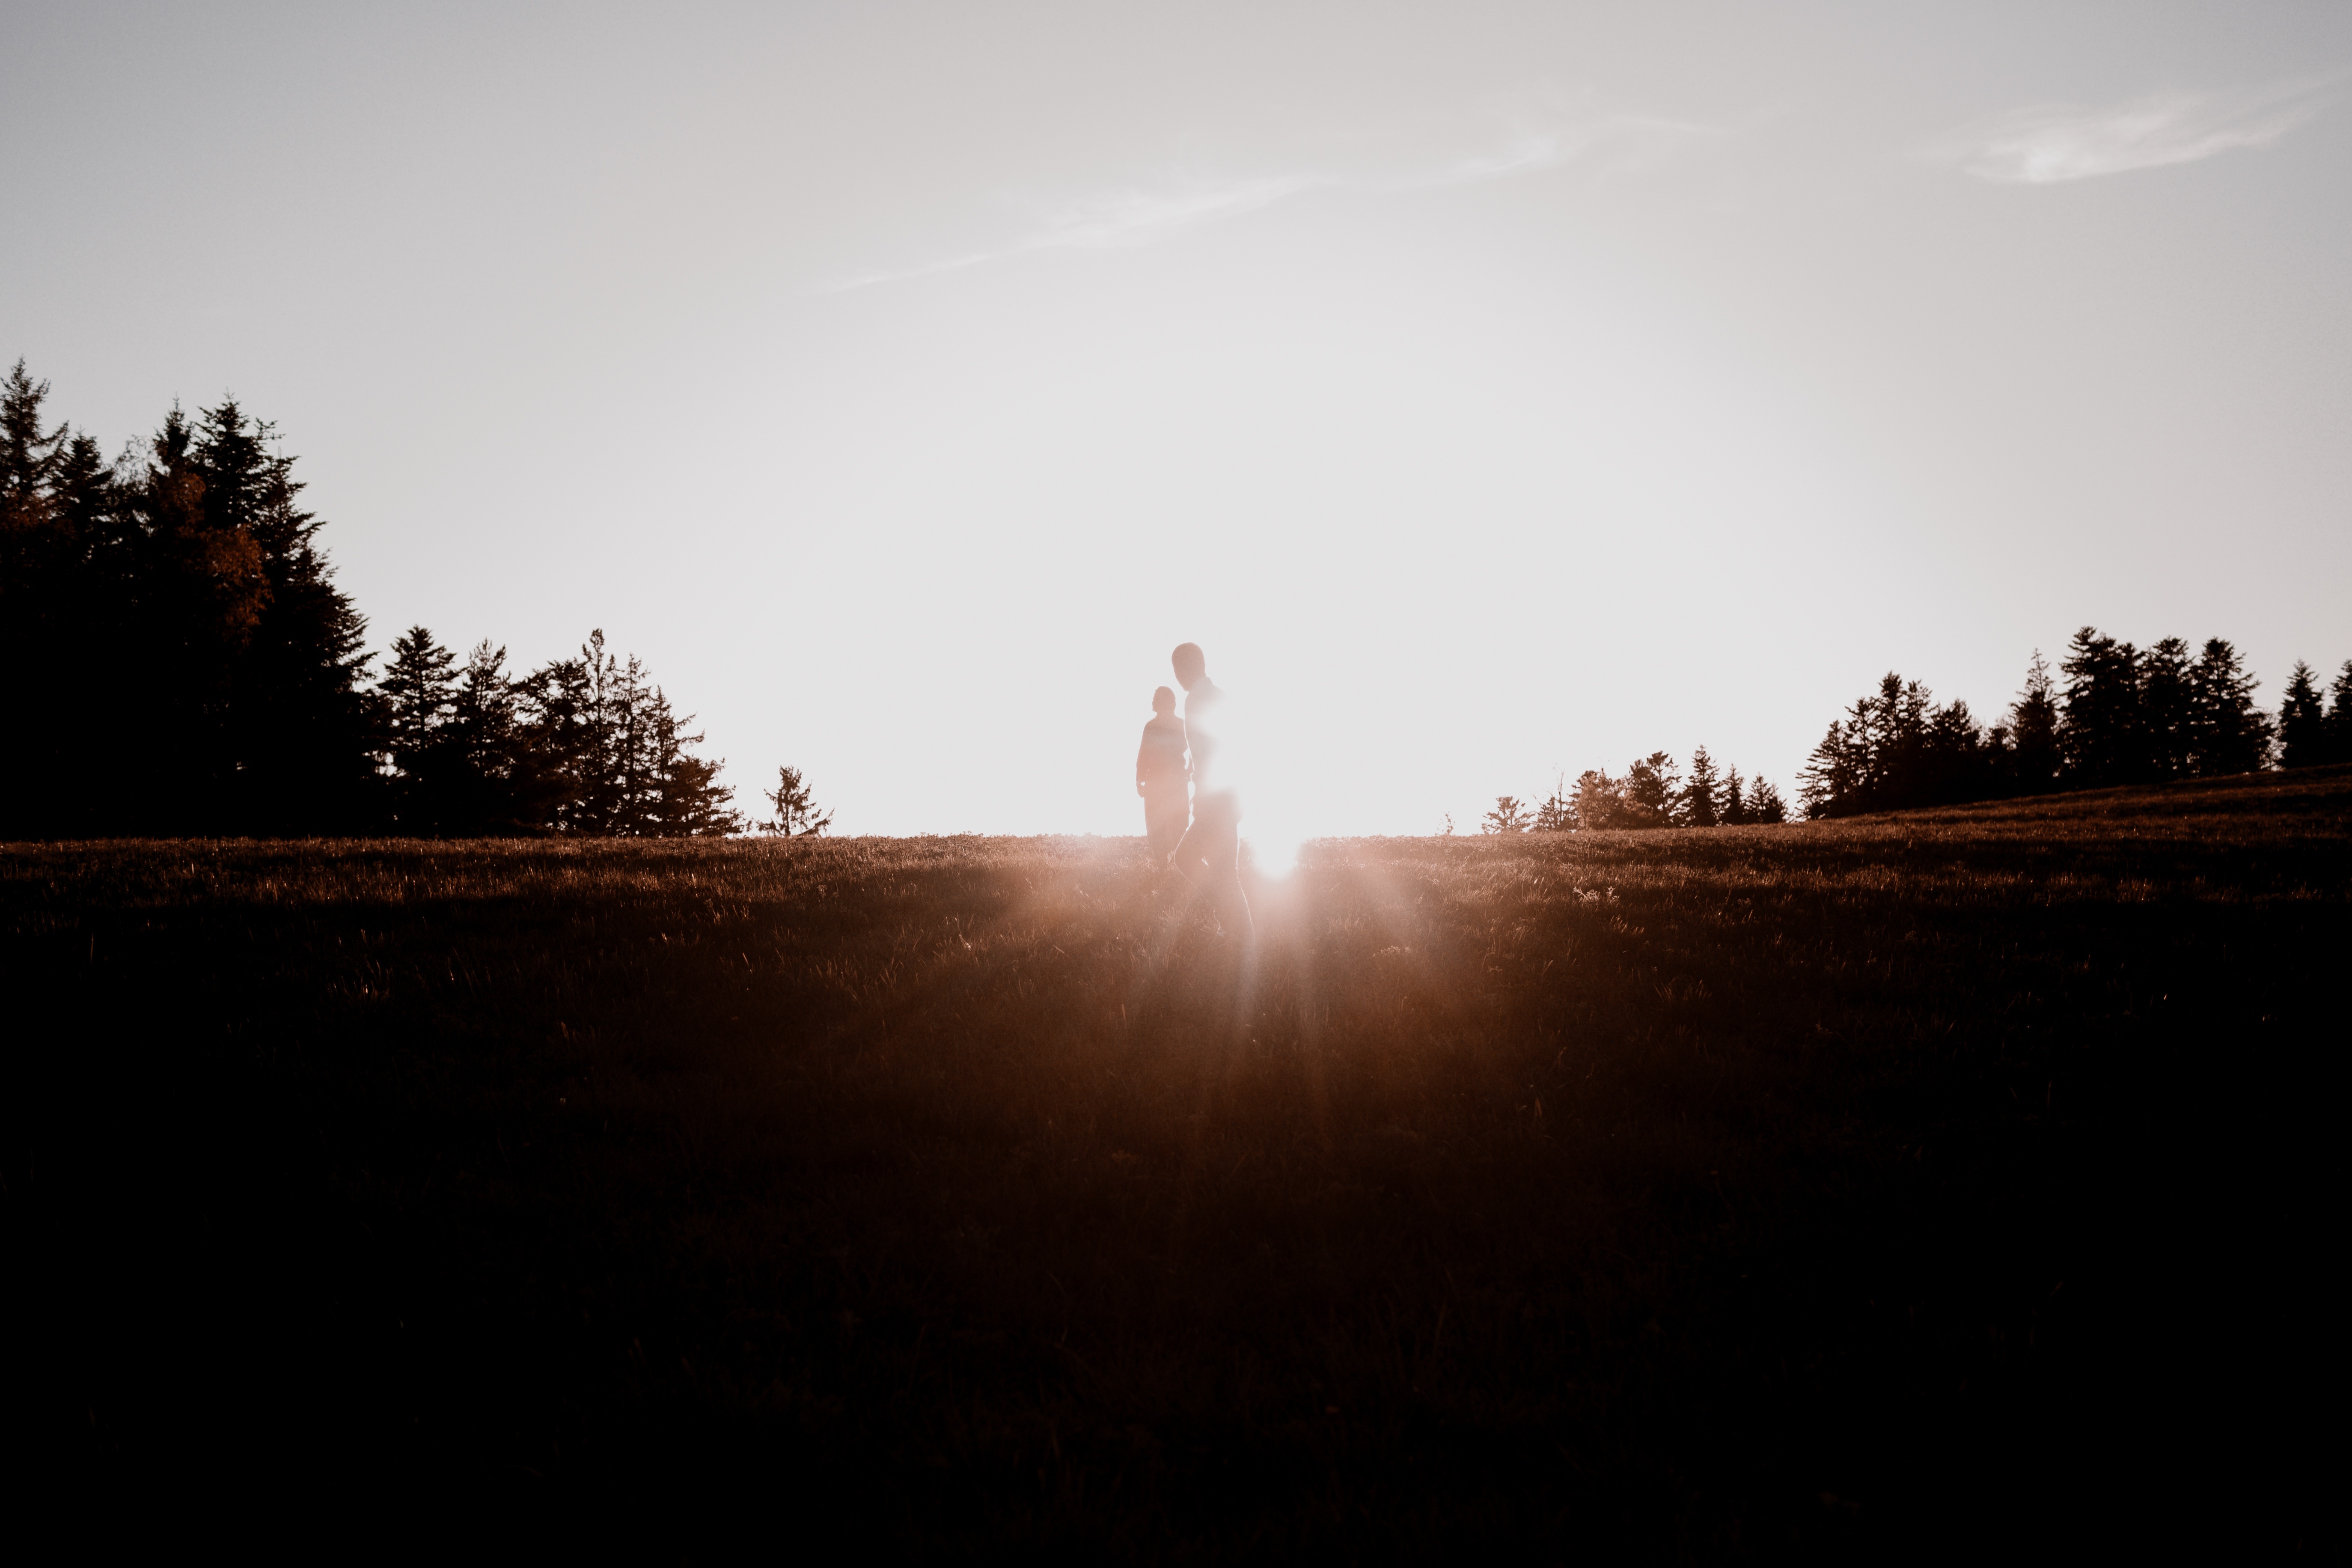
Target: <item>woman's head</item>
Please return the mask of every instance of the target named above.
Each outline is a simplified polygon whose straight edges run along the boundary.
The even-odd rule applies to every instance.
[[[1174,692],[1168,687],[1162,686],[1156,689],[1153,694],[1152,705],[1156,712],[1162,714],[1173,714],[1176,700]]]

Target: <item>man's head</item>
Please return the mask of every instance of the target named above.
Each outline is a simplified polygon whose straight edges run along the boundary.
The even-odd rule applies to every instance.
[[[1188,642],[1178,646],[1171,654],[1171,664],[1179,683],[1189,692],[1205,679],[1205,658],[1199,645]]]
[[[1176,705],[1175,694],[1170,688],[1162,686],[1155,689],[1152,700],[1152,705],[1156,712],[1161,715],[1172,715]]]

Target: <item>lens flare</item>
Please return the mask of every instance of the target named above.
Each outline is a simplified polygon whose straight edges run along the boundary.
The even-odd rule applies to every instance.
[[[1245,832],[1243,837],[1253,864],[1261,876],[1273,879],[1287,878],[1296,868],[1303,838],[1295,833],[1281,829]]]

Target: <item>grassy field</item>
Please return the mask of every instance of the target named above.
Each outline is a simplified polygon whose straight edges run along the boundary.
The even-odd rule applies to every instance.
[[[1646,834],[1326,842],[1255,894],[1265,940],[1253,962],[1185,915],[1133,840],[968,838],[713,844],[136,843],[9,847],[0,863],[11,1017],[7,1168],[17,1344],[11,1405],[95,1521],[125,1521],[193,1488],[232,1512],[326,1490],[399,1518],[470,1492],[656,1539],[681,1557],[751,1515],[779,1540],[840,1524],[883,1551],[1045,1542],[1108,1558],[1443,1554],[1480,1542],[1671,1557],[2169,1537],[2200,1526],[2273,1549],[2338,1550],[2333,1448],[2296,1430],[2333,1413],[2334,1082],[2352,935],[2352,770],[2332,769],[1811,826]]]

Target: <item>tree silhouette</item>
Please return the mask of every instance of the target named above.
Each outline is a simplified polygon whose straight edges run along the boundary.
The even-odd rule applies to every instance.
[[[2278,726],[2282,767],[2291,768],[2318,764],[2329,760],[2325,710],[2314,672],[2306,662],[2297,659],[2285,689]]]
[[[1593,769],[1582,773],[1577,782],[1573,806],[1577,826],[1582,831],[1610,830],[1623,826],[1622,782],[1612,779],[1604,770]]]
[[[2330,686],[2330,704],[2327,715],[2323,750],[2328,760],[2336,763],[2352,762],[2352,659],[2347,659],[2339,669]]]
[[[1723,826],[1743,826],[1750,819],[1747,786],[1736,764],[1727,768],[1721,793],[1720,821]]]
[[[1496,807],[1481,818],[1481,832],[1486,834],[1517,834],[1528,831],[1533,826],[1533,816],[1517,797],[1506,795],[1497,797]]]
[[[2133,645],[2102,635],[2087,625],[2076,631],[2060,669],[2069,678],[2064,688],[2060,743],[2068,781],[2081,788],[2140,782],[2151,773],[2140,706],[2141,656]]]
[[[757,824],[761,832],[779,836],[814,836],[821,833],[831,822],[834,813],[820,810],[800,770],[780,765],[777,786],[762,794],[773,808],[773,817]]]
[[[1537,806],[1532,826],[1533,831],[1550,832],[1572,831],[1577,824],[1574,800],[1565,793],[1564,778],[1556,778],[1555,787],[1549,795]]]
[[[2161,779],[2184,776],[2191,772],[2195,751],[2196,705],[2192,671],[2187,646],[2179,637],[2159,639],[2141,658],[2139,695],[2140,766],[2144,778]]]
[[[2265,765],[2269,754],[2272,731],[2271,719],[2255,705],[2252,696],[2258,683],[2244,671],[2238,651],[2226,639],[2208,639],[2191,673],[2190,771],[2201,774],[2231,774],[2255,771]]]
[[[394,641],[386,671],[375,688],[383,706],[387,749],[394,780],[394,820],[402,832],[429,834],[443,830],[452,795],[459,793],[458,776],[463,759],[460,738],[452,731],[458,687],[452,656],[422,625],[413,626]]]
[[[2061,714],[2049,667],[2037,647],[2032,653],[2024,687],[2010,709],[2008,726],[2011,751],[2008,772],[2018,792],[2032,795],[2055,787],[2063,762],[2058,735]]]
[[[1721,820],[1720,803],[1721,785],[1712,759],[1703,743],[1696,749],[1691,759],[1689,778],[1680,793],[1680,821],[1684,826],[1709,827],[1718,826]]]
[[[1657,752],[1631,764],[1621,789],[1622,808],[1626,820],[1621,825],[1631,827],[1661,827],[1675,826],[1680,786],[1674,760],[1667,752]]]
[[[48,388],[20,362],[0,380],[0,645],[18,699],[8,768],[0,769],[0,837],[142,833],[509,832],[693,833],[738,827],[715,763],[691,755],[698,742],[636,659],[615,660],[596,633],[580,658],[510,679],[500,649],[481,643],[461,671],[422,626],[403,635],[382,681],[367,682],[366,622],[335,582],[294,466],[272,427],[229,397],[191,416],[175,405],[152,437],[110,464],[94,441],[46,416]],[[152,788],[158,758],[169,760],[171,788]]]
[[[248,831],[352,831],[374,816],[374,776],[366,762],[373,727],[373,705],[362,689],[366,623],[350,597],[333,585],[331,568],[314,544],[321,521],[298,503],[304,485],[292,478],[293,458],[269,449],[275,429],[266,423],[247,424],[232,401],[205,414],[200,451],[215,529],[236,529],[258,547],[267,595],[229,674],[228,769],[235,780],[225,814]]]

